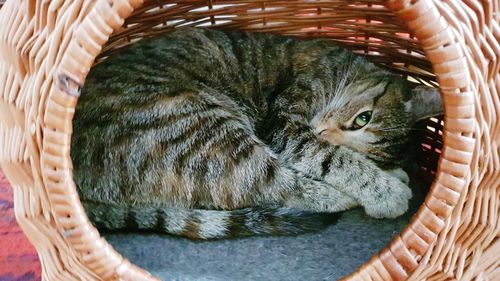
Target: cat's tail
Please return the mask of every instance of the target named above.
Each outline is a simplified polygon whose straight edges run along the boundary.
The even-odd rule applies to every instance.
[[[309,212],[286,208],[249,208],[226,211],[194,209],[182,209],[162,207],[126,206],[86,202],[82,202],[90,220],[94,223],[97,228],[107,230],[121,230],[125,229],[136,230],[149,230],[187,237],[193,239],[215,239],[233,237],[241,237],[257,235],[291,235],[316,231],[334,223],[338,218],[340,214]]]

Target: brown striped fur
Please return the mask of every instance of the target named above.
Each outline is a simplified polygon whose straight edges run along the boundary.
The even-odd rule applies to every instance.
[[[361,205],[370,216],[395,218],[405,212],[411,192],[407,185],[406,174],[399,169],[406,158],[410,128],[418,119],[442,112],[437,90],[429,89],[414,91],[404,78],[382,70],[327,40],[302,40],[263,34],[231,33],[190,28],[182,28],[161,37],[139,41],[91,70],[77,107],[74,123],[71,153],[74,164],[74,175],[81,198],[92,221],[102,229],[152,229],[162,232],[203,239],[260,234],[289,234],[312,230],[324,225],[317,213],[332,213]],[[360,130],[347,129],[360,110],[372,111],[371,121]]]

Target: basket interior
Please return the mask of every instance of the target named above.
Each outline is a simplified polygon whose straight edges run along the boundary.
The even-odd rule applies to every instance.
[[[420,168],[412,177],[416,183],[413,189],[420,191],[412,202],[411,212],[397,221],[379,222],[372,221],[366,225],[358,224],[367,218],[361,210],[354,210],[340,220],[339,224],[323,233],[295,238],[260,238],[217,242],[210,244],[198,243],[176,238],[167,238],[152,234],[123,235],[119,234],[104,234],[107,240],[118,250],[132,261],[162,277],[173,276],[193,280],[202,275],[221,280],[241,275],[239,279],[248,274],[260,280],[276,280],[287,275],[268,275],[280,268],[298,269],[294,274],[298,281],[319,272],[332,280],[349,273],[391,241],[392,237],[405,227],[423,199],[434,179],[442,145],[443,120],[437,117],[420,122],[417,126],[420,133],[416,134],[418,145],[417,160]],[[124,47],[138,40],[168,32],[177,27],[188,26],[257,32],[265,32],[308,38],[327,37],[345,47],[365,56],[374,63],[406,76],[414,82],[437,86],[430,64],[426,59],[418,41],[410,34],[404,24],[385,8],[382,1],[322,1],[302,2],[226,1],[147,1],[126,20],[122,28],[114,32],[94,64],[102,62],[109,56],[119,52]],[[289,264],[294,258],[293,253],[302,250],[309,258],[295,260],[303,263],[294,267]],[[318,240],[346,242],[339,238],[347,236],[355,238],[347,240],[352,243],[340,243],[331,247]],[[279,262],[271,261],[280,257],[273,255],[276,248],[284,249],[281,254],[288,257]],[[343,252],[345,258],[327,258],[336,254],[332,250]],[[175,255],[149,254],[157,252],[158,247]],[[235,265],[212,271],[217,264]],[[247,259],[248,254],[260,256],[255,260]],[[262,265],[273,263],[266,271]],[[241,251],[227,252],[238,246]],[[262,262],[262,256],[268,256],[268,261]],[[249,267],[244,261],[255,263]],[[318,265],[314,272],[312,264]],[[255,275],[258,270],[263,276]],[[182,257],[172,260],[172,256]],[[184,269],[184,273],[174,273]],[[324,262],[325,257],[330,260]]]

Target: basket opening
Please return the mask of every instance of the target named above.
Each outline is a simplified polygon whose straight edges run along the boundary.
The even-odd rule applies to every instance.
[[[329,38],[341,46],[366,57],[372,62],[395,73],[403,74],[412,82],[429,86],[438,87],[430,62],[426,58],[417,39],[409,32],[405,24],[395,17],[385,6],[383,1],[353,4],[348,1],[340,1],[336,3],[284,3],[277,1],[236,4],[231,1],[218,1],[216,5],[210,1],[199,1],[171,3],[166,1],[152,1],[145,3],[128,18],[121,29],[114,32],[102,49],[94,64],[98,64],[130,44],[142,39],[157,36],[171,31],[175,28],[187,26],[255,32],[263,32],[305,38]],[[422,145],[418,149],[418,160],[422,170],[418,173],[426,178],[427,191],[434,178],[442,144],[443,118],[420,121],[416,126],[418,130],[426,132],[415,136]]]
[[[167,3],[159,1],[148,1],[128,18],[123,27],[115,32],[104,46],[101,53],[96,60],[95,65],[102,62],[111,55],[119,53],[122,48],[141,39],[156,36],[182,26],[195,26],[228,30],[239,30],[255,32],[265,32],[309,38],[324,37],[332,39],[341,45],[367,57],[373,62],[394,72],[404,74],[412,81],[423,84],[437,86],[431,67],[418,43],[401,23],[382,5],[338,3],[297,3],[270,2],[237,4],[227,1],[222,1],[217,5],[212,5],[210,1]],[[191,278],[208,273],[223,276],[240,276],[236,269],[247,269],[242,261],[246,255],[254,253],[249,249],[258,249],[273,258],[274,247],[286,247],[283,253],[288,256],[308,245],[312,248],[307,255],[317,255],[324,258],[340,248],[328,248],[321,244],[313,243],[318,239],[351,239],[341,235],[343,229],[335,229],[327,236],[307,235],[301,238],[287,238],[280,243],[273,243],[277,238],[251,239],[244,241],[226,241],[214,243],[194,243],[181,239],[161,237],[153,234],[136,236],[131,239],[126,234],[103,234],[111,244],[132,261],[160,276],[184,269],[183,273],[178,277],[189,278],[182,274],[191,274]],[[420,193],[414,202],[413,211],[419,206],[434,180],[442,147],[443,118],[432,118],[418,123],[416,127],[419,133],[415,135],[418,146],[417,159],[420,168],[412,177],[420,179],[418,186]],[[330,274],[334,280],[352,271],[389,242],[394,234],[402,230],[409,222],[412,214],[408,214],[391,229],[391,223],[380,223],[387,236],[383,239],[361,247],[371,249],[363,251],[357,247],[373,237],[360,235],[351,240],[350,260],[340,267],[341,259],[336,263],[320,264],[318,272],[330,272],[332,265],[341,269]],[[363,216],[362,211],[354,213],[343,227],[358,227],[359,232],[371,232],[372,228],[354,223]],[[174,261],[163,255],[148,254],[156,251],[161,244],[167,252],[178,254],[184,253],[184,257]],[[229,265],[236,260],[232,269],[210,271],[217,263]],[[268,267],[270,273],[279,267],[288,268],[287,264],[275,263],[275,267]],[[228,252],[235,247],[248,250],[234,253]],[[218,259],[210,255],[217,252],[222,254]],[[200,256],[204,257],[193,263],[190,260]],[[275,278],[280,278],[286,275],[280,275]],[[268,252],[261,248],[267,248]]]
[[[392,280],[485,279],[498,277],[498,227],[498,147],[491,137],[497,137],[498,98],[498,46],[496,38],[498,7],[489,1],[447,1],[369,0],[347,1],[204,0],[155,1],[148,0],[20,1],[10,0],[0,10],[0,97],[0,166],[13,187],[16,219],[26,235],[38,250],[44,276],[49,279],[118,280],[157,280],[151,275],[132,264],[104,240],[85,215],[75,185],[70,149],[75,109],[78,99],[78,87],[83,86],[87,74],[104,46],[105,50],[99,59],[134,40],[180,25],[205,25],[222,28],[281,33],[299,36],[325,36],[366,55],[380,64],[409,75],[417,81],[434,83],[433,72],[439,82],[446,112],[442,149],[439,123],[420,124],[427,135],[422,137],[421,149],[426,151],[422,173],[432,176],[437,159],[440,154],[436,179],[409,225],[402,232],[390,231],[395,239],[345,280]],[[269,278],[268,272],[282,272],[285,279],[312,280],[311,270],[316,269],[323,274],[320,279],[335,279],[339,276],[330,271],[332,267],[349,273],[372,253],[362,252],[372,242],[369,237],[359,237],[359,233],[371,233],[365,224],[358,224],[352,238],[333,234],[334,239],[315,239],[346,247],[355,253],[311,243],[297,243],[292,250],[286,252],[295,238],[279,248],[265,243],[252,244],[264,264],[257,265],[248,258],[252,256],[238,240],[229,252],[219,248],[203,252],[201,246],[192,249],[200,253],[193,258],[206,257],[190,277],[203,275],[212,280],[222,275],[208,276],[213,268],[230,267],[234,274],[228,280],[245,279],[248,268],[236,263],[238,250],[246,264],[262,269],[258,280]],[[175,270],[190,273],[181,267],[194,259],[174,249],[186,250],[183,241],[167,246],[163,240],[155,240],[149,248],[140,243],[137,252],[154,253],[163,245],[172,256],[167,260],[154,256],[153,272],[169,274],[167,279],[174,279]],[[303,255],[330,263],[293,271],[294,265],[303,266]],[[229,255],[227,262],[211,263],[214,250]],[[293,258],[271,269],[276,261],[281,261],[288,255]],[[280,254],[274,261],[262,259],[273,254]],[[346,266],[347,260],[359,260],[357,265]],[[344,258],[341,262],[333,262],[333,258]],[[60,77],[68,77],[67,85]],[[351,243],[353,237],[362,242]],[[131,248],[135,242],[126,241]]]

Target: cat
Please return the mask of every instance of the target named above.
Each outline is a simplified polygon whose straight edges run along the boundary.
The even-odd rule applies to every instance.
[[[406,173],[400,169],[407,154],[410,128],[418,120],[442,113],[442,107],[438,90],[421,86],[415,88],[405,78],[384,70],[327,39],[306,40],[267,34],[228,32],[194,28],[181,28],[164,35],[136,42],[91,69],[76,108],[71,148],[74,177],[81,200],[90,219],[98,228],[111,230],[122,229],[150,230],[197,239],[207,239],[267,234],[294,234],[316,229],[321,223],[314,219],[314,214],[333,213],[361,206],[368,215],[377,218],[393,218],[405,213],[411,194]]]

